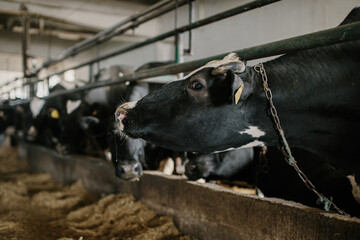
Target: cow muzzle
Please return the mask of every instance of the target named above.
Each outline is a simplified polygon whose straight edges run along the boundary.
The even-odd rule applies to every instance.
[[[120,164],[115,168],[115,175],[121,179],[123,180],[130,181],[134,181],[139,179],[142,175],[142,167],[140,163],[138,162],[132,162],[134,163]]]
[[[122,120],[126,118],[129,109],[135,108],[137,101],[132,101],[134,102],[127,102],[118,107],[115,112],[115,120],[117,124],[118,129],[121,131],[125,130],[124,129],[124,126],[122,122]]]

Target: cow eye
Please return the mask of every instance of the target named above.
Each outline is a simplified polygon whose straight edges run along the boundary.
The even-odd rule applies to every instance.
[[[202,91],[205,87],[204,85],[197,81],[196,81],[192,83],[191,86],[192,89],[198,91]]]

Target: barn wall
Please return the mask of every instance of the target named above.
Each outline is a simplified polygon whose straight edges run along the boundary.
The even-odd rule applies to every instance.
[[[226,19],[194,30],[194,55],[185,57],[185,61],[194,60],[200,58],[240,49],[295,36],[313,32],[337,26],[355,6],[360,4],[359,0],[346,0],[342,1],[334,0],[287,0],[278,2],[238,15]],[[197,0],[197,6],[196,19],[201,19],[215,14],[244,4],[251,1],[238,0],[236,1],[230,0],[225,0],[221,1],[213,0]],[[173,18],[170,13],[159,20],[163,24],[162,28],[169,30],[174,26]],[[181,24],[187,24],[187,8],[182,8],[183,12],[179,15],[181,19]],[[187,46],[186,41],[183,45]],[[187,39],[186,34],[184,39]]]

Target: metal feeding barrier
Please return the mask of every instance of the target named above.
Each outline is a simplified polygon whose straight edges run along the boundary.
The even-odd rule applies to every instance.
[[[326,45],[355,40],[360,38],[360,22],[356,22],[340,26],[325,30],[277,41],[239,50],[231,51],[237,54],[242,60],[252,60],[291,52],[301,50],[313,48]],[[230,53],[230,52],[222,54],[183,63],[166,65],[167,66],[158,67],[129,74],[121,77],[117,80],[113,81],[103,81],[68,90],[61,91],[48,95],[45,99],[56,97],[62,95],[72,94],[96,88],[120,84],[130,81],[135,81],[147,78],[170,74],[175,74],[181,72],[191,71],[203,65],[212,60],[220,59]],[[28,102],[30,100],[19,100],[14,102],[10,105],[15,105]]]
[[[192,14],[193,11],[189,9],[189,24],[161,34],[130,46],[90,60],[60,71],[51,74],[41,79],[37,79],[37,74],[43,69],[45,69],[54,64],[64,60],[69,57],[75,55],[92,47],[97,46],[114,37],[125,33],[127,30],[132,29],[148,21],[186,4],[187,3],[192,4],[193,0],[179,0],[173,1],[166,0],[157,4],[141,13],[134,15],[110,28],[103,31],[71,47],[52,57],[41,66],[41,67],[22,79],[31,78],[31,81],[24,82],[24,85],[33,85],[39,82],[46,81],[52,76],[62,74],[70,70],[78,69],[87,66],[93,67],[92,65],[99,62],[142,47],[177,35],[181,33],[188,32],[192,30],[242,13],[276,2],[281,0],[256,0],[231,9],[200,20],[195,22],[191,22],[193,18]],[[0,84],[0,88],[10,84],[19,78]],[[96,85],[91,84],[92,88],[96,88]],[[73,90],[69,90],[69,94],[71,94]],[[171,3],[171,5],[167,6],[164,5]],[[82,91],[80,87],[77,91]]]

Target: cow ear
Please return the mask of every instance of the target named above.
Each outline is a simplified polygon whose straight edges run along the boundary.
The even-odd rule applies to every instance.
[[[57,109],[53,108],[52,110],[51,108],[50,114],[51,118],[55,119],[59,119],[60,117],[59,111]]]
[[[226,76],[231,86],[231,95],[232,103],[234,104],[238,104],[242,95],[242,94],[244,87],[244,83],[242,79],[240,78],[239,74],[234,73],[231,69],[229,69],[226,74]]]
[[[232,82],[232,100],[233,104],[238,104],[240,100],[244,87],[244,83],[242,79],[240,78],[238,74],[234,74],[234,78]]]
[[[228,70],[232,70],[235,73],[240,73],[244,72],[246,66],[246,62],[244,61],[242,61],[238,60],[240,61],[231,62],[224,64],[220,65],[216,67],[212,70],[212,75],[215,75],[226,74]]]

